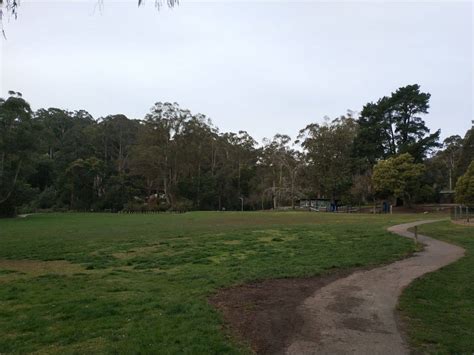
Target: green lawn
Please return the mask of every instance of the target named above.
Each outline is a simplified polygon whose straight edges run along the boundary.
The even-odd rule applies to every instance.
[[[386,226],[424,218],[416,215],[381,216],[293,212],[273,213],[194,212],[183,214],[138,215],[96,214],[51,214],[35,215],[24,218],[0,220],[0,353],[21,353],[37,351],[43,353],[166,353],[175,354],[246,353],[248,349],[236,343],[222,331],[222,320],[207,302],[207,297],[219,288],[259,279],[316,275],[340,269],[378,264],[401,258],[413,251],[414,244],[406,239],[392,235],[385,231]]]
[[[459,261],[446,267],[439,271],[427,275],[411,284],[404,292],[401,298],[399,306],[406,321],[407,329],[412,345],[417,352],[463,354],[474,354],[474,227],[455,225],[448,221],[420,226],[419,232],[461,246],[466,249],[466,256]]]

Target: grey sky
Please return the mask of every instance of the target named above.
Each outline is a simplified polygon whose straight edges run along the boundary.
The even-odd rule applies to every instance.
[[[425,119],[432,130],[441,128],[443,137],[453,134],[464,134],[473,118],[473,6],[472,2],[329,2],[238,2],[201,2],[182,0],[178,9],[155,11],[150,0],[145,8],[137,8],[135,0],[105,1],[102,11],[97,10],[95,0],[73,1],[44,1],[22,0],[18,20],[4,20],[8,39],[0,43],[1,61],[0,93],[4,98],[9,90],[21,91],[33,108],[50,107],[87,110],[96,117],[122,112],[131,118],[142,118],[155,101],[178,101],[182,107],[208,115],[222,131],[246,130],[258,139],[280,133],[294,135],[311,122],[321,122],[324,115],[335,117],[345,113],[347,109],[360,110],[363,105],[408,84],[417,83],[432,94],[431,113]]]

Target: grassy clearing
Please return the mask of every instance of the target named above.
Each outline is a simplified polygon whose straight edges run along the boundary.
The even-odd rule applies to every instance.
[[[246,353],[248,349],[236,343],[222,332],[222,320],[207,302],[207,297],[219,288],[259,279],[318,275],[337,269],[374,265],[400,258],[413,251],[414,245],[408,240],[391,235],[384,229],[389,225],[419,219],[419,216],[384,216],[300,213],[215,213],[198,212],[179,215],[48,214],[31,216],[23,219],[0,220],[0,353],[40,352],[49,353],[99,352],[104,353]]]
[[[420,226],[419,232],[461,246],[466,249],[466,256],[459,261],[446,267],[439,271],[427,275],[411,284],[404,292],[400,300],[400,308],[407,325],[409,337],[414,348],[419,352],[432,353],[472,354],[474,350],[474,227],[455,225],[448,221]]]

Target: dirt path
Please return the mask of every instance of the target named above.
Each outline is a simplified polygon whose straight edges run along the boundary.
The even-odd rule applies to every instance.
[[[356,272],[346,277],[337,280],[319,289],[297,308],[304,321],[301,330],[286,349],[286,354],[404,354],[410,352],[397,327],[395,308],[403,288],[415,279],[427,273],[434,271],[459,259],[464,255],[464,249],[426,236],[419,235],[419,241],[425,245],[425,249],[414,256],[385,266],[366,271]],[[414,235],[407,230],[415,226],[436,221],[423,221],[391,227],[387,230],[412,239]]]

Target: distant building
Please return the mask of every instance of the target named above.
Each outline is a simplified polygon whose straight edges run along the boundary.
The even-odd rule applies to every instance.
[[[331,201],[328,199],[301,199],[299,202],[299,207],[303,209],[309,209],[317,211],[323,211],[329,210],[329,209],[331,205]]]

